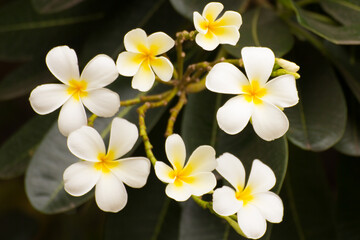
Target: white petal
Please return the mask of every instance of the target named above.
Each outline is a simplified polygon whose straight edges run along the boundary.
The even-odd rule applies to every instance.
[[[221,44],[225,44],[236,45],[240,37],[240,34],[238,29],[234,26],[228,26],[226,27],[217,27],[213,29],[213,33],[217,36],[218,39]]]
[[[255,206],[251,205],[252,204],[247,204],[239,210],[237,214],[238,218],[238,223],[240,228],[246,236],[247,237],[253,239],[257,239],[263,236],[266,230],[266,221],[265,219]]]
[[[175,45],[175,41],[169,36],[163,32],[157,32],[148,36],[148,41],[150,52],[153,56],[154,56],[165,53],[166,52],[170,50]]]
[[[251,203],[252,205],[256,206],[261,213],[265,218],[267,220],[270,222],[274,223],[278,223],[282,221],[283,217],[283,213],[284,209],[282,201],[280,197],[274,193],[269,191],[267,192],[254,194],[254,198]]]
[[[173,173],[173,169],[163,162],[157,160],[154,167],[156,176],[163,182],[168,183],[173,183],[175,179],[176,178],[171,178],[170,175],[171,174]]]
[[[124,76],[134,76],[138,71],[140,67],[142,62],[144,61],[145,57],[144,55],[140,53],[127,52],[123,52],[118,55],[118,57],[116,63],[117,68],[119,73]]]
[[[167,157],[174,169],[182,169],[184,165],[186,156],[186,150],[185,145],[180,135],[176,134],[173,134],[168,137],[167,138],[165,144],[165,149]]]
[[[50,50],[46,56],[45,60],[48,67],[50,71],[57,79],[66,84],[72,79],[79,80],[79,75],[78,60],[75,51],[67,46],[59,46]]]
[[[132,80],[132,88],[137,89],[144,92],[150,90],[153,85],[155,80],[155,76],[150,66],[148,61],[144,61],[138,71],[135,75]]]
[[[215,22],[216,26],[233,26],[238,30],[242,24],[242,19],[241,15],[237,12],[233,11],[226,11],[222,17],[221,17]]]
[[[244,47],[241,51],[242,58],[244,63],[244,67],[247,75],[250,82],[254,80],[260,81],[260,86],[263,86],[269,78],[272,72],[273,66],[274,68],[275,58],[274,54],[271,49],[264,47]]]
[[[217,182],[214,174],[210,172],[201,172],[203,173],[198,173],[195,175],[190,176],[191,180],[191,182],[187,182],[189,187],[191,188],[191,191],[192,195],[199,196],[203,195],[211,191],[215,188]]]
[[[217,112],[217,121],[220,128],[224,131],[229,134],[236,134],[243,130],[249,121],[253,111],[253,104],[248,102],[245,97],[240,95],[232,98],[227,101]]]
[[[100,171],[96,171],[95,166],[94,168],[94,163],[83,161],[72,164],[67,168],[66,168],[63,175],[64,183],[64,187],[65,191],[74,196],[81,196],[85,194],[91,190],[99,180],[101,173]]]
[[[274,173],[271,168],[266,165],[259,160],[255,159],[252,164],[252,166],[247,185],[251,190],[252,194],[264,192],[266,192],[272,188],[275,184],[276,182],[276,178]]]
[[[166,58],[164,57],[156,57],[150,61],[150,64],[153,70],[158,77],[163,81],[168,81],[172,78],[173,72],[173,67],[172,63]]]
[[[109,146],[108,151],[112,151],[114,155],[114,159],[117,159],[121,157],[127,153],[132,149],[136,142],[138,138],[138,130],[135,124],[132,123],[125,119],[121,118],[114,118],[112,122],[110,134]]]
[[[250,84],[246,77],[238,68],[233,65],[229,63],[219,63],[214,66],[210,71],[206,78],[206,87],[211,91],[220,93],[231,94],[238,94],[242,93],[242,86]]]
[[[213,147],[207,145],[203,145],[196,148],[189,158],[189,159],[184,169],[185,172],[187,168],[191,174],[194,174],[200,172],[210,172],[214,170],[216,168],[217,164],[215,157],[215,151]]]
[[[118,112],[120,105],[120,99],[118,94],[108,89],[104,88],[100,88],[92,91],[89,91],[85,97],[82,97],[82,101],[83,103],[90,111],[98,116],[103,117],[109,117],[113,116]]]
[[[130,157],[132,158],[127,158],[118,160],[117,162],[119,163],[117,166],[110,169],[112,173],[116,175],[122,182],[131,187],[136,188],[140,188],[144,186],[145,185],[150,172],[150,160],[144,157]]]
[[[109,173],[107,174],[102,174],[100,179],[96,185],[95,190],[95,199],[97,204],[101,210],[108,212],[117,212],[123,209],[127,202],[127,193],[124,185],[114,174]]]
[[[264,101],[260,104],[255,104],[252,116],[252,124],[254,129],[258,136],[267,141],[271,141],[278,138],[282,137],[287,131],[289,127],[289,123],[286,116],[280,109],[273,105]]]
[[[195,38],[195,42],[201,47],[205,50],[210,51],[214,50],[219,44],[220,43],[218,38],[217,37],[213,32],[209,31],[206,34],[198,33]]]
[[[145,31],[139,28],[137,28],[130,31],[125,35],[124,40],[124,45],[126,50],[130,52],[139,53],[144,53],[144,49],[148,49],[148,41],[147,36]]]
[[[203,34],[207,34],[206,33],[208,29],[208,21],[201,16],[200,13],[196,12],[193,12],[193,20],[195,28],[197,31]]]
[[[299,71],[300,67],[298,65],[293,62],[280,58],[276,58],[275,61],[280,67],[288,71],[292,72],[296,73],[295,72]]]
[[[218,2],[210,2],[205,6],[203,11],[202,16],[211,22],[215,21],[216,19],[223,9],[224,8],[222,4]]]
[[[165,191],[168,197],[169,197],[177,201],[185,201],[190,198],[191,194],[191,188],[185,183],[179,186],[180,185],[176,185],[173,183],[169,183],[166,188]]]
[[[103,140],[98,132],[94,128],[86,126],[82,126],[81,128],[71,133],[70,134],[67,140],[67,145],[72,154],[81,159],[94,162],[98,162],[98,154],[105,154],[105,146]]]
[[[90,62],[89,61],[83,70],[80,78],[88,83],[87,90],[97,89],[108,85],[117,79],[118,73],[114,60],[108,56],[104,54],[99,54],[93,58]]]
[[[298,94],[296,86],[296,82],[294,76],[290,75],[283,75],[278,77],[277,77],[268,82],[265,86],[266,90],[266,94],[265,95],[262,99],[276,106],[283,108],[293,106],[298,103],[299,97],[298,99]]]
[[[68,86],[61,84],[45,84],[37,87],[32,91],[29,100],[32,107],[36,113],[43,115],[52,112],[58,108],[66,102],[71,96],[67,92]]]
[[[241,208],[243,204],[242,201],[237,200],[235,191],[231,188],[227,186],[223,186],[223,187],[216,189],[213,194],[213,210],[218,214],[222,216],[227,216],[232,215],[238,212]]]
[[[68,136],[71,132],[83,126],[87,125],[87,118],[86,113],[81,101],[77,100],[72,97],[72,98],[68,99],[62,107],[59,114],[58,123],[59,130],[64,136]]]
[[[224,177],[235,189],[240,190],[244,188],[245,182],[245,171],[244,167],[242,163],[238,158],[233,155],[229,153],[225,153],[218,157],[217,159],[218,165],[216,168],[220,175]]]

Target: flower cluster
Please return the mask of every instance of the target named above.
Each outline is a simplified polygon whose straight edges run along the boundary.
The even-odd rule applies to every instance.
[[[144,30],[137,28],[128,32],[124,37],[124,44],[126,51],[119,53],[116,63],[109,57],[103,54],[97,55],[88,63],[80,75],[75,51],[67,46],[54,47],[46,56],[46,63],[50,71],[61,83],[57,84],[44,84],[34,89],[30,96],[30,104],[38,114],[47,114],[61,107],[58,120],[59,131],[67,138],[68,149],[80,160],[63,171],[64,189],[73,196],[82,196],[95,187],[95,197],[97,205],[104,211],[117,212],[124,208],[127,202],[127,194],[124,184],[134,188],[141,188],[146,184],[152,162],[157,178],[167,184],[165,191],[167,196],[177,201],[187,201],[190,197],[199,198],[205,194],[213,194],[212,203],[208,206],[219,215],[236,217],[241,234],[249,238],[258,239],[266,232],[266,220],[275,223],[282,221],[283,213],[283,205],[281,199],[274,193],[269,190],[275,185],[276,179],[274,172],[266,165],[259,160],[254,160],[247,184],[245,184],[245,170],[240,160],[230,153],[225,153],[217,158],[213,146],[203,145],[195,149],[186,162],[186,146],[180,135],[173,133],[173,127],[178,113],[186,102],[187,91],[192,85],[201,86],[199,91],[206,89],[217,93],[237,95],[228,100],[217,112],[216,117],[219,128],[229,134],[239,134],[250,121],[256,134],[262,139],[269,141],[282,137],[288,130],[290,124],[282,109],[296,105],[298,98],[295,79],[298,66],[286,60],[276,58],[271,49],[263,47],[245,47],[241,50],[242,60],[237,59],[237,66],[223,59],[211,63],[205,62],[189,66],[187,71],[183,73],[184,54],[181,45],[184,40],[192,40],[205,50],[212,51],[220,44],[236,45],[240,37],[239,29],[242,23],[241,15],[234,11],[227,11],[219,18],[224,6],[220,3],[213,2],[206,5],[202,13],[193,12],[193,20],[196,31],[178,33],[176,41],[161,31],[148,36]],[[178,94],[180,100],[171,111],[166,133],[165,152],[171,166],[155,158],[146,130],[145,113],[150,108],[164,106]],[[133,105],[143,103],[138,109],[139,117],[139,127],[125,119],[116,117],[112,120],[108,151],[100,134],[88,122],[85,107],[95,116],[112,117],[118,112],[120,105]],[[116,80],[119,74],[132,77],[131,88],[144,92],[150,90],[156,81],[170,85],[174,88],[159,95],[149,96],[120,102],[120,98],[117,93],[104,87]],[[144,143],[147,157],[133,157],[121,158],[131,150],[140,134]],[[176,46],[178,61],[175,68],[165,53]],[[218,172],[232,187],[226,185],[218,188],[214,170]],[[276,66],[286,73],[269,80]],[[197,77],[203,76],[204,81],[192,80],[192,73]],[[240,71],[239,66],[244,68],[246,76]]]

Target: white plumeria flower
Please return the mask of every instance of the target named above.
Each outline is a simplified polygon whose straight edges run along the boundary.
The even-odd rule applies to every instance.
[[[230,153],[225,153],[217,159],[218,165],[216,169],[233,187],[226,186],[216,189],[213,194],[213,208],[216,213],[223,216],[228,216],[237,213],[238,225],[247,238],[257,239],[264,235],[266,228],[266,220],[273,223],[278,223],[282,221],[283,215],[283,203],[279,196],[269,190],[275,185],[276,178],[272,170],[266,165],[259,160],[253,160],[252,167],[248,181],[245,187],[245,170],[240,160]]]
[[[209,192],[216,186],[216,178],[212,172],[217,165],[215,157],[215,151],[211,146],[205,145],[198,147],[191,155],[185,166],[186,151],[184,143],[181,137],[177,134],[173,134],[166,139],[165,148],[167,156],[173,168],[158,160],[155,165],[155,172],[158,178],[165,183],[169,183],[166,188],[166,195],[178,201],[186,201],[191,195],[200,196]]]
[[[75,51],[67,46],[59,46],[50,50],[46,57],[46,63],[50,71],[63,84],[44,84],[37,87],[32,91],[29,99],[31,105],[35,112],[42,115],[50,113],[61,107],[58,122],[59,129],[62,134],[66,136],[71,132],[87,124],[87,118],[85,110],[83,104],[93,113],[102,117],[111,117],[117,112],[120,106],[120,99],[118,94],[103,87],[110,84],[119,76],[113,59],[104,54],[100,54],[94,57],[85,67],[80,76],[79,72],[78,61]]]
[[[148,36],[144,30],[138,28],[128,32],[124,38],[124,44],[126,51],[119,54],[118,58],[116,62],[117,68],[120,74],[126,76],[134,76],[132,80],[132,87],[141,91],[148,91],[153,86],[155,79],[155,74],[163,81],[169,81],[173,74],[173,65],[168,59],[162,56],[158,57],[156,56],[166,52],[174,46],[175,42],[173,39],[163,32],[157,32]]]
[[[206,79],[206,87],[213,92],[238,95],[228,100],[217,112],[217,121],[220,128],[229,134],[236,134],[243,130],[251,118],[253,127],[258,136],[265,140],[270,141],[280,137],[284,135],[288,129],[289,123],[287,118],[281,109],[297,104],[298,100],[295,78],[289,74],[280,76],[268,81],[273,69],[275,58],[274,54],[269,48],[257,47],[244,47],[241,52],[245,70],[249,79],[236,67],[229,63],[219,63],[215,65],[209,73]]]
[[[219,15],[224,8],[222,4],[218,2],[209,2],[205,7],[201,16],[196,10],[193,14],[193,17],[195,29],[199,32],[196,36],[195,41],[200,46],[205,50],[209,51],[213,50],[220,44],[225,44],[236,45],[240,37],[239,29],[242,23],[242,19],[241,15],[237,12],[233,11],[226,11],[222,17],[218,18]]]
[[[66,169],[63,175],[64,181],[64,187],[67,192],[74,196],[80,196],[86,194],[95,186],[95,197],[97,205],[104,211],[111,212],[117,212],[124,208],[127,202],[127,193],[123,183],[134,188],[140,188],[144,186],[147,180],[150,170],[150,161],[144,157],[132,157],[119,159],[131,150],[138,138],[138,129],[135,125],[122,118],[115,118],[112,122],[108,151],[106,152],[105,146],[103,140],[98,132],[94,129],[85,125],[69,135],[67,143],[69,149],[74,155],[83,160],[73,164]]]

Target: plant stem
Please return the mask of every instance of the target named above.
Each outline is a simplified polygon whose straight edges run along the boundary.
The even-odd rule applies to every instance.
[[[170,117],[169,117],[167,126],[165,134],[166,137],[171,136],[169,135],[173,134],[173,128],[176,121],[178,115],[181,110],[186,103],[187,102],[186,93],[183,91],[181,94],[177,104],[170,110]]]

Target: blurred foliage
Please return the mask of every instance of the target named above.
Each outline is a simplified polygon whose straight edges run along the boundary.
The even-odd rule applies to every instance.
[[[0,152],[0,219],[3,239],[142,239],[193,240],[242,239],[226,223],[200,208],[191,200],[181,205],[166,198],[163,185],[151,174],[145,189],[129,189],[129,202],[123,211],[116,214],[105,214],[98,209],[92,197],[92,192],[81,198],[72,197],[63,190],[62,175],[64,169],[76,160],[67,149],[65,137],[59,134],[56,124],[56,113],[46,116],[35,116],[28,103],[28,95],[36,85],[57,81],[49,72],[44,61],[46,53],[52,48],[59,45],[68,45],[77,51],[80,68],[98,53],[105,53],[115,59],[123,49],[123,36],[133,28],[141,27],[149,34],[156,31],[164,31],[175,39],[175,33],[184,30],[193,30],[192,11],[201,11],[208,0],[136,0],[128,1],[106,0],[9,0],[0,2],[0,102],[2,134]],[[215,147],[218,156],[227,150],[241,159],[248,171],[253,158],[259,158],[273,169],[277,177],[277,184],[274,191],[279,192],[285,204],[284,222],[274,225],[269,224],[267,234],[261,239],[310,239],[345,240],[360,239],[359,201],[360,141],[360,105],[360,47],[360,0],[253,0],[222,0],[226,10],[237,10],[242,14],[243,24],[240,30],[241,38],[236,46],[225,46],[220,49],[226,51],[229,57],[240,57],[240,49],[245,46],[266,46],[272,48],[276,56],[291,60],[299,65],[301,78],[297,80],[300,101],[298,105],[285,111],[290,121],[290,128],[286,136],[272,142],[266,142],[256,137],[250,125],[238,135],[230,136],[218,129],[215,117],[216,112],[227,97],[206,91],[189,95],[187,105],[181,113],[175,126],[175,131],[182,134],[189,154],[200,144],[209,144]],[[155,153],[159,160],[165,159],[164,150],[164,132],[169,108],[150,110],[147,116],[148,129]],[[198,46],[190,43],[184,46],[187,52],[185,63],[213,59],[216,54],[203,52]],[[133,98],[139,93],[130,88],[130,78],[120,77],[110,88],[119,93],[122,100]],[[120,110],[120,115],[137,124],[136,107],[125,107]],[[109,119],[96,120],[96,127],[108,132]],[[144,156],[143,146],[139,140],[135,152]],[[153,89],[152,94],[161,91],[164,87],[159,85]],[[174,60],[174,50],[168,56]]]

